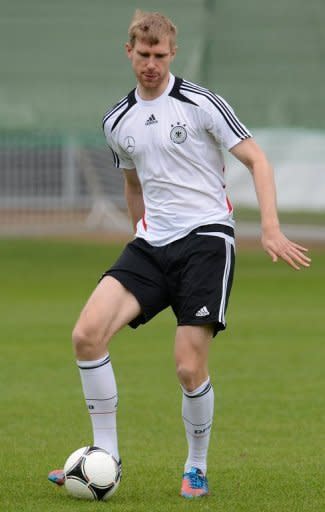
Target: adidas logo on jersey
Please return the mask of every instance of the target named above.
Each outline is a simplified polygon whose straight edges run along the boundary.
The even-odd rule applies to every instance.
[[[203,317],[211,315],[210,314],[210,313],[206,306],[204,306],[198,310],[195,314],[195,316],[199,317]]]
[[[155,117],[154,114],[151,114],[151,115],[145,123],[146,126],[151,125],[157,123],[158,123],[158,121]]]

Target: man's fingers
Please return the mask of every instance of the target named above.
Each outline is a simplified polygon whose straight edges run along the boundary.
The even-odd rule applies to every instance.
[[[296,270],[300,270],[300,268],[299,266],[294,259],[290,256],[286,254],[280,257],[293,268]]]
[[[278,261],[278,257],[275,252],[271,251],[273,250],[268,250],[268,253],[271,257],[273,263],[276,263]]]
[[[292,250],[292,254],[295,259],[304,266],[307,267],[309,267],[310,266],[311,258],[310,258],[305,254],[301,252],[302,251],[296,248],[293,248]]]
[[[296,247],[295,248],[304,252],[308,252],[308,248],[305,247],[298,244],[294,242],[291,242],[292,246]]]
[[[268,247],[267,251],[271,258],[274,263],[278,261],[278,258],[280,258],[284,261],[290,266],[296,270],[300,270],[301,266],[308,268],[310,265],[311,259],[304,253],[308,250],[298,244],[292,243],[288,246],[284,247],[272,248]]]

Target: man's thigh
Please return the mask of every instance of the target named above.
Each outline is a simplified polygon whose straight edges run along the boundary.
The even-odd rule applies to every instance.
[[[81,313],[78,321],[76,327],[84,332],[89,336],[101,340],[107,340],[133,319],[139,315],[141,311],[140,305],[136,298],[118,281],[114,277],[107,276],[101,280],[89,298]]]
[[[170,302],[166,277],[159,256],[162,249],[150,246],[145,240],[137,238],[129,243],[113,266],[104,273],[104,276],[109,276],[113,277],[121,283],[137,300],[140,306],[141,311],[135,318],[130,321],[130,326],[135,328],[139,325],[147,322],[162,310],[169,306]]]

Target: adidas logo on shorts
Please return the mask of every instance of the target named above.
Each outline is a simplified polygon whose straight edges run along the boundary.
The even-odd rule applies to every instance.
[[[151,125],[157,123],[158,123],[158,121],[155,117],[154,114],[151,114],[151,115],[145,123],[146,126]]]
[[[209,316],[210,314],[210,313],[206,306],[204,306],[198,310],[195,314],[196,317],[202,317]]]

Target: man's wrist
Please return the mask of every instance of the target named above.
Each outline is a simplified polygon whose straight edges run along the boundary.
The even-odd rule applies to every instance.
[[[262,223],[261,225],[261,229],[263,234],[271,233],[280,231],[280,224],[279,222],[275,222],[273,223]]]

